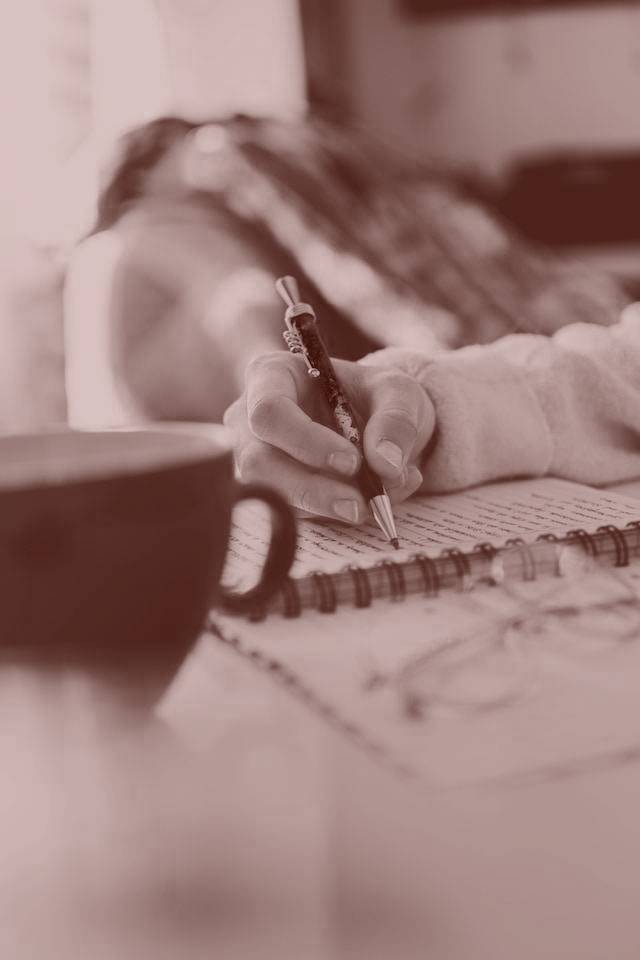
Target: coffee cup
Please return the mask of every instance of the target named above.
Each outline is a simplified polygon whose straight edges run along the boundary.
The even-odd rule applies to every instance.
[[[86,671],[119,696],[144,705],[154,702],[175,674],[198,636],[210,607],[219,606],[242,614],[264,605],[286,578],[295,552],[295,521],[291,510],[279,495],[267,487],[240,484],[234,477],[230,434],[219,425],[158,424],[110,431],[76,431],[68,429],[0,438],[0,656],[4,663],[20,663],[45,670]],[[220,584],[235,503],[253,497],[267,503],[271,517],[271,544],[258,582],[244,594],[234,594]]]

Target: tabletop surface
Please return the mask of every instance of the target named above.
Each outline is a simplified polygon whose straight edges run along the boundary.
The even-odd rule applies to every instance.
[[[0,903],[0,954],[12,958],[186,958],[344,960],[426,960],[571,960],[636,959],[640,954],[638,896],[640,765],[632,759],[589,775],[516,789],[424,794],[361,752],[265,674],[210,637],[203,636],[153,717],[145,722],[109,709],[108,694],[78,674],[51,681],[20,669],[0,671],[0,742],[5,784],[0,804],[3,856]],[[617,488],[640,497],[640,480]]]

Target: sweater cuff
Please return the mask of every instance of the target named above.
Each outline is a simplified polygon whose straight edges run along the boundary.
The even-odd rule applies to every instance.
[[[524,476],[541,476],[548,472],[552,456],[552,438],[540,404],[535,394],[519,372],[487,345],[429,356],[395,348],[381,350],[364,358],[362,362],[371,365],[397,368],[412,376],[423,386],[435,406],[437,435],[422,466],[424,477],[423,490],[431,493],[451,491],[493,480]]]

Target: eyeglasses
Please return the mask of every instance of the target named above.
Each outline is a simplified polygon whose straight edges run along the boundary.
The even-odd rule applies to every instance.
[[[468,601],[476,607],[478,628],[471,634],[452,636],[448,642],[405,663],[387,681],[397,690],[402,710],[410,717],[427,719],[429,715],[472,714],[508,708],[525,698],[541,695],[548,683],[561,683],[563,678],[575,681],[583,674],[595,671],[606,674],[609,657],[623,655],[625,646],[640,642],[640,581],[636,582],[627,574],[611,570],[604,574],[600,572],[592,584],[560,580],[542,585],[504,585],[501,590],[509,599],[511,608],[507,615],[491,617],[480,597],[471,594]]]

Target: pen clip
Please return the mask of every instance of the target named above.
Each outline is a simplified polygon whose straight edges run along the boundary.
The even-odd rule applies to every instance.
[[[308,374],[315,378],[320,377],[320,372],[311,362],[301,337],[292,321],[293,317],[304,313],[314,315],[311,307],[306,304],[296,304],[295,306],[287,308],[284,319],[287,328],[282,335],[289,350],[293,354],[301,355],[305,362]]]
[[[315,313],[312,307],[308,304],[300,302],[300,296],[297,282],[293,276],[285,276],[278,279],[275,284],[277,292],[287,307],[284,318],[287,330],[283,332],[283,337],[291,353],[301,355],[305,362],[309,375],[315,378],[320,377],[320,371],[312,364],[302,338],[293,321],[296,316],[305,315],[315,320]]]

